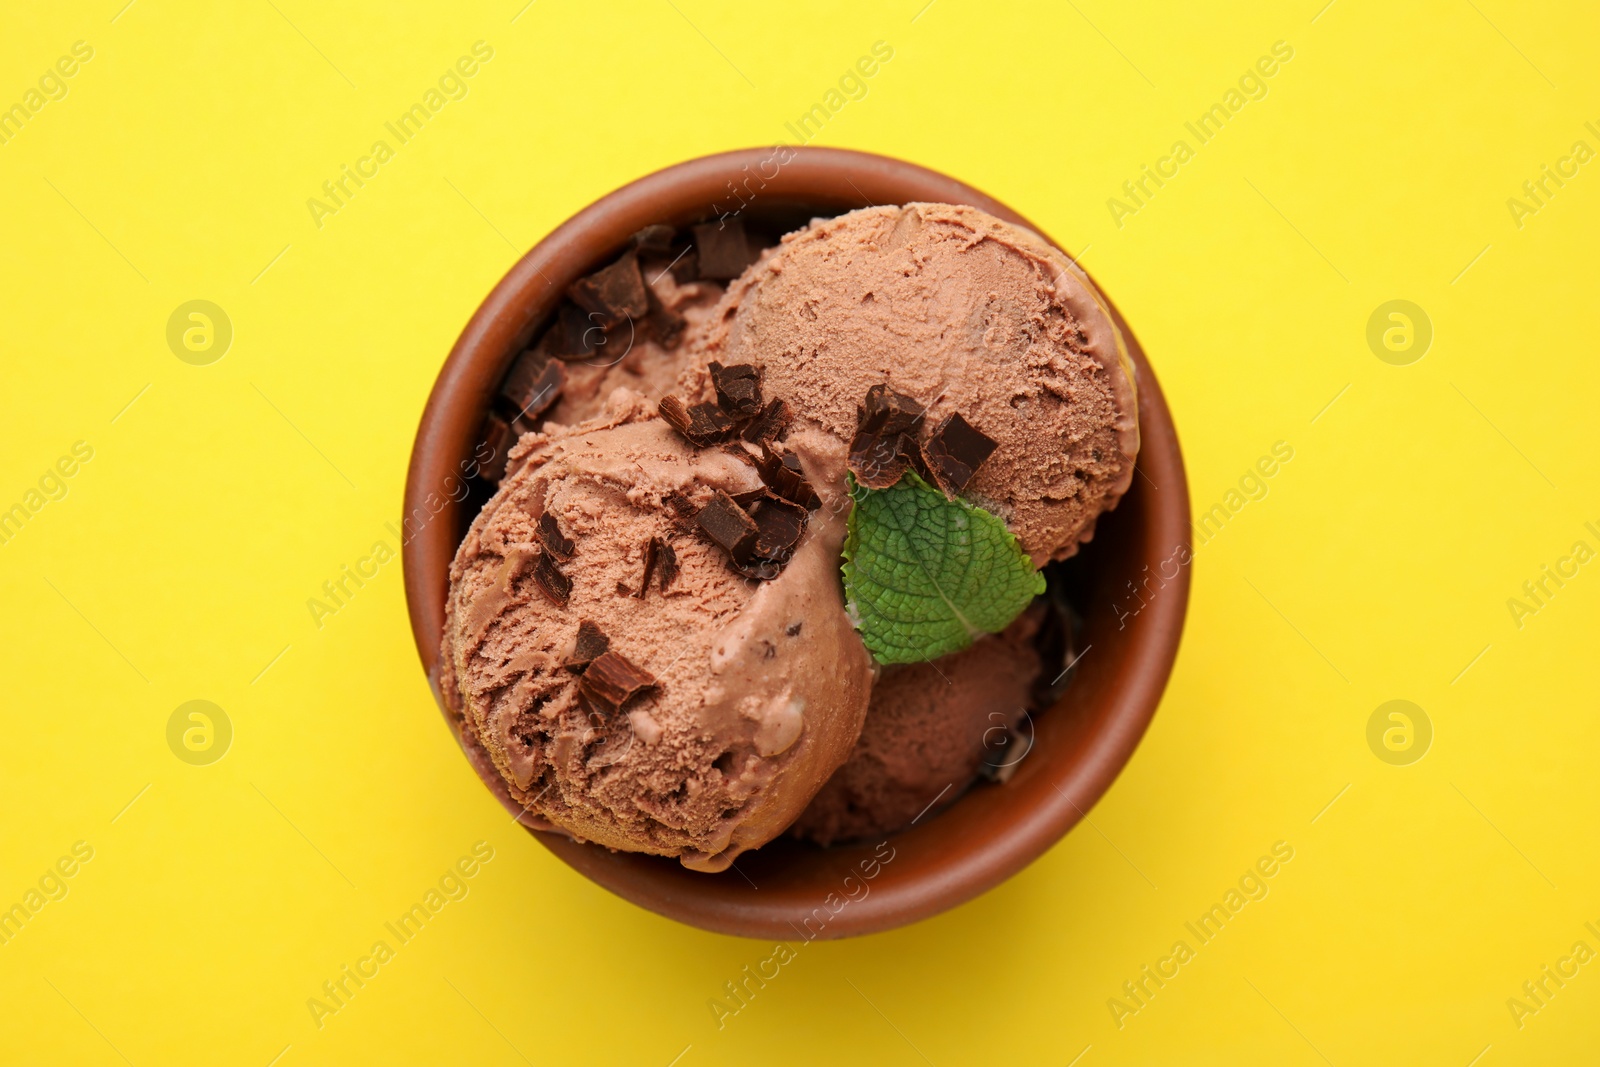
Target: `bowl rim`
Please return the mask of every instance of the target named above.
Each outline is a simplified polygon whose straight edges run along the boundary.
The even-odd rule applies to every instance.
[[[1064,742],[1059,779],[1047,782],[1035,761],[1023,761],[1013,782],[1032,777],[1027,794],[988,804],[989,825],[959,819],[949,823],[954,834],[928,835],[967,805],[972,791],[923,825],[890,837],[869,854],[863,844],[814,851],[813,871],[782,857],[760,872],[765,888],[739,867],[717,876],[688,871],[672,859],[611,851],[531,827],[484,750],[463,729],[438,683],[448,577],[462,505],[456,495],[482,419],[510,362],[560,300],[567,284],[619,252],[630,234],[651,223],[735,216],[758,200],[840,212],[874,204],[926,201],[969,204],[1055,241],[1008,206],[946,175],[902,160],[846,149],[781,145],[728,151],[685,161],[636,179],[578,211],[517,260],[469,319],[439,372],[417,427],[404,493],[402,557],[409,618],[420,659],[447,724],[478,775],[509,813],[564,862],[612,892],[659,914],[714,932],[782,940],[844,937],[886,930],[941,913],[998,885],[1038,858],[1079,822],[1129,761],[1156,710],[1177,653],[1187,607],[1192,566],[1187,482],[1177,434],[1156,378],[1133,332],[1106,296],[1138,375],[1141,442],[1132,497],[1140,497],[1137,528],[1146,564],[1185,553],[1177,572],[1133,617],[1112,664],[1084,662],[1095,677],[1092,702],[1073,699],[1085,687],[1081,677],[1058,704],[1041,713],[1041,737],[1054,717],[1081,716],[1092,727]],[[745,856],[757,858],[782,851],[776,841]],[[852,877],[863,890],[859,898],[848,887]]]

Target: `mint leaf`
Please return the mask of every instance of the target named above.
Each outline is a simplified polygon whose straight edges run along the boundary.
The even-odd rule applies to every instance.
[[[924,662],[968,647],[979,633],[1002,631],[1045,587],[1045,581],[998,516],[959,499],[952,501],[909,470],[893,487],[876,491],[849,481],[854,505],[848,520],[842,567],[847,606],[866,646],[878,662],[886,664]]]

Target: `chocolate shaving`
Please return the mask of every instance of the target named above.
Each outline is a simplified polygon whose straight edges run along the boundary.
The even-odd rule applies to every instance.
[[[759,531],[756,523],[742,507],[724,491],[716,490],[708,504],[697,513],[696,522],[705,533],[737,562],[749,561]]]
[[[922,456],[938,485],[949,495],[960,492],[969,483],[977,469],[997,449],[997,442],[972,426],[957,412],[944,418],[932,431],[922,447]]]
[[[562,363],[540,353],[526,353],[502,388],[502,395],[518,407],[516,422],[528,430],[537,429],[538,422],[560,399],[566,383],[566,372]],[[518,373],[532,355],[541,360],[543,365],[537,375],[529,378]]]
[[[780,456],[764,446],[763,459],[759,467],[764,482],[779,496],[808,510],[816,508],[822,501],[806,478],[798,456],[792,453],[786,453]]]
[[[492,411],[487,414],[476,454],[481,454],[486,447],[489,451],[489,458],[481,463],[481,476],[491,482],[499,482],[505,475],[509,450],[515,442],[517,436],[507,421]]]
[[[904,433],[913,432],[925,410],[911,397],[892,390],[885,384],[878,384],[871,387],[867,392],[864,405],[858,409],[859,417],[858,430],[891,440]]]
[[[634,252],[629,251],[613,263],[599,271],[580,279],[569,287],[567,294],[579,307],[597,317],[598,324],[608,328],[629,320],[642,319],[649,310],[646,287]]]
[[[759,250],[753,248],[739,218],[720,222],[707,223],[694,226],[692,231],[698,256],[698,272],[701,279],[730,280],[737,277],[758,258]]]
[[[660,538],[652,538],[652,543],[656,546],[659,581],[659,587],[663,593],[676,579],[679,573],[679,566],[676,553],[670,542]]]
[[[700,276],[698,255],[694,247],[690,247],[680,255],[676,255],[669,267],[670,272],[677,283],[683,285],[699,280]]]
[[[779,563],[787,562],[803,535],[809,514],[805,508],[782,498],[770,494],[763,497],[750,512],[758,530],[754,546],[754,555],[763,560]]]
[[[740,420],[757,416],[763,410],[758,368],[751,364],[725,366],[717,362],[711,362],[709,366],[710,375],[716,392],[719,407],[732,418]]]
[[[658,401],[658,413],[683,436],[693,444],[702,447],[707,447],[727,437],[735,427],[733,421],[714,404],[700,403],[686,408],[678,397],[670,395]]]
[[[787,405],[782,399],[774,398],[767,403],[741,433],[743,439],[752,443],[762,443],[781,439],[786,431],[791,420]]]
[[[653,224],[643,228],[632,235],[631,242],[634,248],[640,253],[670,255],[675,233],[673,226],[662,224]]]
[[[672,348],[676,346],[681,337],[687,321],[681,314],[665,306],[653,289],[647,289],[648,311],[645,322],[651,332],[663,347]]]
[[[537,351],[549,357],[565,361],[575,361],[585,359],[593,354],[597,338],[602,335],[601,329],[584,311],[569,301],[563,301],[558,310],[556,320],[546,331],[537,345]]]
[[[541,551],[533,569],[533,577],[540,590],[551,602],[564,607],[569,600],[572,586],[571,579],[560,570],[552,553],[548,551]]]
[[[609,638],[600,630],[596,624],[588,620],[580,620],[573,653],[565,665],[580,673],[594,660],[606,652],[609,647]]]
[[[910,434],[902,434],[898,442],[898,447],[902,453],[908,457],[912,468],[929,484],[937,484],[925,461],[921,447]]]
[[[618,710],[626,701],[639,692],[657,685],[655,677],[616,652],[608,650],[590,662],[579,683],[580,690],[596,704],[612,712]]]
[[[848,468],[860,484],[873,489],[886,489],[897,483],[909,465],[909,458],[900,448],[901,435],[887,436],[861,430],[856,435],[850,448]]]
[[[670,506],[679,519],[693,522],[699,510],[688,497],[679,491],[673,490],[666,494],[664,498],[666,504]]]
[[[556,519],[550,512],[546,511],[539,517],[536,535],[540,543],[554,556],[563,560],[570,558],[575,550],[574,542],[562,534]]]
[[[646,542],[644,549],[644,557],[643,574],[638,590],[630,595],[637,599],[644,599],[649,587],[656,567],[659,549],[659,542],[657,538],[651,536]]]

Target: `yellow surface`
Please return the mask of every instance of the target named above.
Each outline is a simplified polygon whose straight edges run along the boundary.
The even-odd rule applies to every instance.
[[[0,106],[20,102],[79,40],[92,50],[0,147],[4,227],[0,507],[22,504],[27,520],[0,548],[7,712],[0,776],[0,896],[30,916],[0,947],[0,1061],[8,1063],[807,1063],[1559,1064],[1592,1062],[1600,1015],[1600,964],[1571,957],[1600,949],[1594,649],[1600,566],[1570,556],[1575,541],[1600,550],[1593,319],[1600,163],[1570,157],[1600,149],[1595,13],[1585,5],[1475,1],[1234,4],[1232,13],[1171,4],[838,3],[810,6],[647,0],[608,10],[564,0],[393,6],[109,0],[9,6],[0,40]],[[814,138],[906,157],[991,190],[1084,257],[1140,334],[1179,423],[1197,513],[1220,503],[1226,521],[1198,552],[1188,629],[1166,700],[1130,766],[1084,824],[1026,872],[976,902],[915,927],[848,943],[807,945],[721,1029],[708,1002],[774,946],[701,933],[650,915],[587,884],[509,823],[448,740],[413,654],[398,563],[369,555],[397,518],[410,437],[440,361],[477,302],[523,250],[596,196],[657,167],[722,148],[778,141],[879,40],[894,53]],[[1394,366],[1368,348],[1368,317],[1397,298],[1424,308],[1434,339],[1421,361]],[[223,308],[234,334],[221,360],[194,366],[167,346],[168,318],[192,299]],[[493,51],[408,144],[384,131],[481,40]],[[1206,144],[1186,129],[1281,40],[1293,53]],[[1208,945],[1186,930],[1279,843],[1292,854]],[[320,228],[306,202],[381,139],[395,152]],[[171,717],[195,699],[220,707],[233,736],[222,760],[195,766],[174,752],[206,751],[206,720]],[[1367,722],[1388,700],[1410,700],[1432,726],[1431,750],[1403,766],[1403,721]],[[360,560],[373,578],[319,628],[305,602]],[[405,945],[385,929],[442,880],[452,899]],[[334,1013],[307,1008],[347,964],[377,972]],[[1149,964],[1178,974],[1142,1003],[1122,991]],[[1148,165],[1177,172],[1136,204],[1121,189]],[[1548,565],[1577,573],[1535,603],[1522,590]],[[1522,190],[1547,164],[1577,172],[1534,202]],[[1244,477],[1280,441],[1293,453],[1268,479]]]

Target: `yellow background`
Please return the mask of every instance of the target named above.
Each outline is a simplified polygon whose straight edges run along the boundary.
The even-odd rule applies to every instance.
[[[0,769],[0,906],[19,900],[77,840],[95,852],[0,954],[0,1061],[20,1063],[677,1063],[1024,1063],[1545,1064],[1591,1062],[1600,1014],[1600,964],[1590,962],[1519,1029],[1505,1002],[1600,924],[1595,705],[1600,566],[1589,564],[1519,629],[1505,603],[1600,521],[1593,319],[1600,163],[1589,163],[1519,229],[1505,202],[1600,124],[1594,13],[1581,3],[1317,1],[1227,5],[924,1],[791,5],[649,0],[608,8],[566,0],[416,4],[102,2],[8,7],[0,43],[0,106],[17,100],[78,39],[95,54],[0,153],[5,261],[0,296],[0,507],[10,507],[79,439],[95,454],[0,552],[6,718]],[[398,561],[317,629],[305,603],[396,521],[412,434],[438,366],[469,314],[520,253],[593,198],[652,169],[723,148],[776,142],[879,39],[895,54],[816,139],[923,162],[988,190],[1077,250],[1138,331],[1176,415],[1197,511],[1219,501],[1278,440],[1295,455],[1198,555],[1187,631],[1166,698],[1134,760],[1084,824],[1024,873],[975,902],[909,930],[809,947],[720,1031],[706,1002],[773,946],[696,932],[617,900],[568,870],[504,817],[447,737],[411,646]],[[315,227],[305,203],[480,39],[495,57],[338,215]],[[481,839],[495,850],[469,888],[319,1030],[305,1004]],[[1107,1004],[1278,840],[1295,850],[1269,887],[1120,1030]],[[1295,56],[1120,229],[1105,202],[1158,158],[1279,39]],[[181,763],[165,743],[169,715],[192,698],[221,705],[235,728],[231,751],[209,767]],[[1431,751],[1409,767],[1381,763],[1365,741],[1368,716],[1391,698],[1415,701],[1434,725]],[[167,317],[192,298],[224,307],[236,337],[219,363],[191,367],[166,347]],[[1391,367],[1367,348],[1367,317],[1392,298],[1422,305],[1436,336],[1419,363]]]

